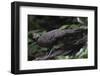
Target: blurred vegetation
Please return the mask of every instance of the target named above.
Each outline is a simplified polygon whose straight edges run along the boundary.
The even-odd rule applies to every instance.
[[[39,57],[41,57],[45,55],[48,55],[49,51],[48,53],[48,48],[40,47],[36,42],[36,38],[42,35],[42,34],[55,29],[67,29],[71,28],[69,29],[78,28],[81,26],[87,26],[87,17],[62,17],[64,16],[59,17],[61,16],[48,16],[32,15],[28,15],[28,60],[34,60]],[[88,58],[88,53],[87,44],[86,46],[81,48],[75,55],[66,55],[66,56],[61,54],[61,55],[53,57],[52,59],[75,59]],[[59,48],[61,46],[59,45],[56,46],[51,49],[55,48]],[[79,21],[78,22],[78,18],[81,20]],[[34,33],[34,37],[33,39],[33,35]]]

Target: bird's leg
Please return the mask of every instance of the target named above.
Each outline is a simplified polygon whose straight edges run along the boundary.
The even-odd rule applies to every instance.
[[[48,54],[43,57],[44,57],[38,60],[44,60],[55,56],[60,54],[60,52],[58,52],[53,54],[53,52],[54,50],[57,50],[58,46],[52,46],[52,47],[49,47],[47,51],[48,51]],[[59,47],[63,46],[62,44],[61,45],[59,45]],[[62,52],[63,52],[63,51]],[[52,54],[53,54],[53,55]]]
[[[47,51],[49,51],[49,53],[45,56],[40,58],[36,58],[36,60],[43,60],[48,59],[50,55],[51,55],[54,50],[53,48],[52,50],[52,46],[50,49],[49,47]]]
[[[53,48],[52,50],[52,47],[47,50],[49,51],[48,55],[43,58],[44,59],[48,59],[50,55],[51,55],[54,50]]]
[[[46,57],[48,58],[52,53],[54,50],[55,49],[49,48],[48,51],[50,51]]]
[[[48,51],[50,51],[46,57],[49,58],[52,54],[53,51],[58,49],[58,48],[63,46],[64,45],[60,43],[59,45],[55,45],[55,46],[49,48]],[[63,50],[62,49],[62,51],[63,51]]]

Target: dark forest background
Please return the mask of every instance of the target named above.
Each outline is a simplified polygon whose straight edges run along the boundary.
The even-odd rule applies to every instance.
[[[83,27],[87,27],[88,25],[87,26],[88,22],[88,18],[86,17],[73,17],[65,16],[67,17],[63,16],[51,16],[35,15],[28,15],[28,59],[29,61],[34,60],[45,60],[54,59],[52,60],[61,59],[75,59],[88,58],[87,41],[86,44],[82,47],[78,50],[78,51],[73,54],[65,54],[64,56],[64,53],[59,54],[59,55],[52,56],[52,54],[57,52],[53,52],[50,56],[51,56],[53,57],[49,57],[44,59],[44,57],[48,55],[50,51],[47,50],[50,48],[46,47],[42,47],[38,45],[36,40],[37,40],[38,37],[41,37],[41,35],[50,31],[57,29],[73,29]],[[62,40],[57,44],[55,45],[49,50],[56,49],[58,50],[55,50],[59,52],[60,49],[57,49],[61,47],[61,45],[63,45],[63,44]],[[64,41],[67,42],[67,41],[68,40]],[[74,35],[73,38],[74,40]],[[68,45],[64,45],[65,46],[66,46]],[[65,51],[67,51],[66,49]]]

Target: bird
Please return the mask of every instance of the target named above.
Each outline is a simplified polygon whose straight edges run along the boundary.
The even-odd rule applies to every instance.
[[[69,53],[73,54],[80,50],[80,48],[82,48],[86,42],[87,36],[87,28],[85,27],[86,28],[81,27],[80,28],[72,29],[62,29],[64,30],[60,29],[55,29],[47,32],[43,34],[39,37],[38,36],[36,43],[37,41],[37,43],[40,47],[44,47],[49,48],[48,51],[49,51],[48,55],[41,59],[45,59],[49,58],[50,54],[52,53],[54,49],[52,49],[53,47],[54,46],[58,44],[58,42],[62,42],[64,45],[60,47],[63,47],[64,48],[63,51],[66,50],[68,51],[66,53],[68,54]],[[85,35],[85,39],[84,37]],[[83,39],[83,43],[82,41]]]
[[[80,28],[78,29],[66,29],[62,30],[58,29],[53,30],[46,33],[45,33],[39,37],[37,41],[38,45],[40,45],[42,47],[49,47],[54,45],[55,43],[56,42],[61,39],[65,37],[70,38],[71,36],[72,38],[74,34],[75,35],[80,34],[80,35],[84,33],[86,33],[87,29],[85,28]]]

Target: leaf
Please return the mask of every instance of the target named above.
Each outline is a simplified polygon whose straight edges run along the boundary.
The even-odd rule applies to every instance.
[[[28,43],[31,43],[32,41],[32,39],[28,38]]]
[[[81,48],[79,52],[77,53],[75,57],[78,58],[87,58],[88,56],[88,52],[87,48]]]
[[[81,26],[78,24],[72,24],[72,26],[71,24],[69,28],[79,28]]]
[[[64,25],[59,28],[60,29],[65,29],[71,25]]]
[[[64,56],[58,56],[55,58],[60,59],[66,59],[66,57]]]

